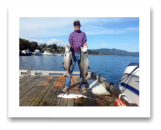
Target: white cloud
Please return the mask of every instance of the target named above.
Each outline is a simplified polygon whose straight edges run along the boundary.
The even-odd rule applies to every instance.
[[[45,37],[64,36],[69,36],[70,33],[74,30],[73,25],[73,21],[78,18],[83,26],[80,28],[88,35],[92,35],[111,34],[121,34],[128,33],[128,31],[136,31],[139,29],[135,27],[124,28],[122,29],[100,27],[102,23],[118,23],[131,20],[131,18],[120,18],[114,17],[116,18],[106,17],[59,17],[41,17],[43,18],[38,17],[30,18],[32,17],[26,18],[28,17],[21,17],[19,26],[20,28],[19,33],[20,31],[20,37]]]
[[[133,31],[138,31],[140,29],[137,27],[128,27],[130,28],[125,28],[126,30]]]
[[[114,29],[101,27],[92,25],[89,25],[84,27],[84,33],[85,31],[87,35],[94,35],[109,34],[123,34],[127,32],[125,29]]]
[[[102,47],[108,46],[107,45],[107,44],[98,44]]]
[[[65,46],[70,44],[68,42],[64,42],[60,40],[55,39],[47,40],[49,41],[39,40],[30,39],[22,38],[28,40],[31,42],[35,41],[36,42],[39,44],[37,45],[44,44],[50,45],[55,43],[56,44],[58,45],[56,46]]]

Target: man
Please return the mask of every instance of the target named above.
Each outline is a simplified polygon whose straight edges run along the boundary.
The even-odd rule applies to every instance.
[[[74,24],[74,30],[75,28],[74,32],[72,32],[69,36],[69,41],[70,45],[69,45],[72,49],[72,66],[70,71],[70,75],[73,72],[76,62],[78,62],[78,66],[79,68],[80,60],[80,47],[86,46],[86,47],[88,46],[86,42],[87,41],[86,34],[80,30],[81,25],[79,20],[75,20],[73,24]],[[62,90],[65,92],[67,92],[68,88],[69,89],[71,82],[71,77],[67,77],[66,80],[66,87]],[[88,91],[87,90],[85,86],[83,84],[81,87],[84,92]],[[82,76],[80,73],[80,83],[82,80]]]

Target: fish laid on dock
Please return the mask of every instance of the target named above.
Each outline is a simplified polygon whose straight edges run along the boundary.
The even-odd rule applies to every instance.
[[[72,64],[72,56],[71,47],[67,46],[65,48],[64,60],[63,65],[64,63],[64,68],[66,71],[67,72],[63,75],[66,77],[71,77],[70,72],[70,68]]]
[[[82,94],[74,93],[64,93],[66,94],[63,93],[61,94],[60,94],[56,97],[65,98],[77,98],[75,99],[82,98],[88,98],[88,97]]]
[[[81,81],[80,86],[84,84],[88,85],[88,83],[86,79],[86,77],[88,74],[89,64],[89,60],[88,56],[87,47],[83,46],[84,47],[80,47],[81,55],[80,65],[79,65],[81,76],[82,74],[82,83]]]

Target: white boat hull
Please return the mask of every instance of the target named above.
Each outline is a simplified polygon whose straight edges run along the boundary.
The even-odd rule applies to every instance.
[[[55,54],[45,51],[45,52],[41,54],[46,55],[52,55],[53,56]]]
[[[32,53],[35,55],[41,55],[41,53]]]
[[[119,84],[119,88],[122,94],[127,95],[125,96],[129,98],[132,103],[137,103],[135,104],[139,105],[139,67],[134,71],[133,70],[137,67],[137,64],[131,64],[133,65],[129,65],[125,70],[124,75],[123,73],[122,79],[123,79],[129,74],[131,73],[131,75],[128,77],[126,81],[124,80]],[[131,72],[133,71],[133,72],[132,74]]]

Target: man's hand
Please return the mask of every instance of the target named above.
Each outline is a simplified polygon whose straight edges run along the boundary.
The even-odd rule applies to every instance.
[[[69,47],[73,48],[70,44]]]
[[[72,48],[72,46],[70,45],[68,46]],[[65,48],[65,50],[67,46],[66,44]]]
[[[87,47],[88,47],[87,43],[85,43],[84,46]]]

